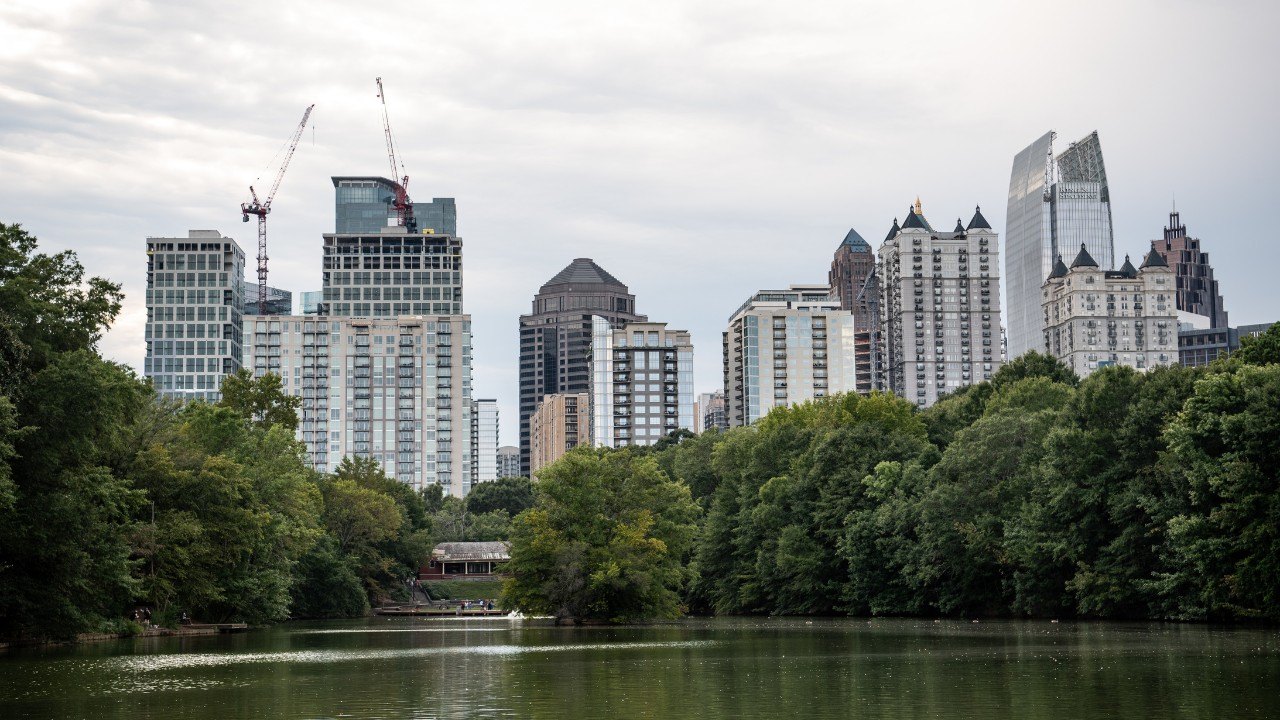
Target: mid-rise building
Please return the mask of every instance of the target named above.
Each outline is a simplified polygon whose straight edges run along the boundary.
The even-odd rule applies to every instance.
[[[519,404],[522,465],[521,475],[529,476],[531,468],[531,449],[530,418],[544,397],[552,394],[589,392],[591,383],[589,352],[592,340],[592,316],[599,316],[614,325],[646,320],[645,316],[635,314],[635,299],[627,287],[588,258],[577,258],[543,285],[533,300],[531,314],[520,316]]]
[[[953,232],[935,231],[927,221],[918,199],[899,228],[892,232],[879,249],[879,273],[883,287],[882,318],[885,343],[885,379],[888,389],[923,408],[932,405],[941,395],[990,378],[1001,364],[1000,339],[999,256],[998,237],[977,207],[967,226],[958,219]]]
[[[497,474],[499,478],[510,477],[521,477],[520,456],[520,449],[515,446],[503,446],[498,449],[497,456]]]
[[[694,432],[698,434],[714,429],[723,430],[728,429],[725,398],[724,393],[720,391],[709,393],[703,393],[699,395],[695,405],[694,419],[695,425]]]
[[[399,215],[393,204],[396,196],[397,183],[384,177],[372,176],[332,177],[335,190],[335,234],[378,234],[386,228],[399,226]],[[416,228],[411,229],[412,235],[420,231],[430,234],[456,236],[456,206],[453,198],[434,198],[430,203],[414,202],[413,206]]]
[[[1176,305],[1178,310],[1207,317],[1210,328],[1228,328],[1228,318],[1223,299],[1207,253],[1201,251],[1201,241],[1197,238],[1188,236],[1186,228],[1180,221],[1180,214],[1174,210],[1170,215],[1169,225],[1164,228],[1163,239],[1151,241],[1152,249],[1159,253],[1174,273]]]
[[[244,295],[245,300],[244,315],[292,315],[292,292],[268,286],[266,294],[266,304],[260,310],[258,300],[259,285],[253,283],[245,282]]]
[[[854,315],[843,308],[827,285],[792,285],[788,290],[762,290],[751,297],[730,317],[728,327],[723,334],[723,353],[726,420],[730,428],[750,425],[774,408],[842,392],[853,392],[857,386]]]
[[[471,417],[472,427],[472,442],[471,463],[472,475],[471,484],[496,480],[499,476],[498,471],[499,426],[499,413],[496,399],[477,399],[472,401]]]
[[[1114,246],[1109,187],[1097,132],[1091,133],[1055,157],[1052,146],[1057,134],[1050,131],[1016,155],[1011,176],[1005,233],[1006,258],[1005,269],[1008,315],[1008,357],[1012,359],[1043,344],[1041,300],[1042,287],[1058,255],[1071,255],[1082,243],[1105,271],[1114,268]]]
[[[191,230],[186,238],[150,237],[146,239],[147,271],[144,375],[161,396],[185,400],[196,399],[215,401],[219,399],[222,378],[240,369],[242,360],[245,254],[236,241],[213,230]]]
[[[689,333],[682,330],[668,330],[665,323],[635,322],[615,327],[607,320],[598,316],[593,319],[593,332],[590,358],[593,378],[591,386],[591,443],[598,447],[648,446],[677,429],[693,430],[693,348]]]
[[[1119,271],[1103,270],[1089,253],[1082,244],[1069,269],[1060,256],[1043,286],[1044,351],[1061,360],[1082,378],[1100,368],[1112,365],[1122,365],[1141,370],[1177,363],[1178,359],[1178,319],[1174,299],[1173,273],[1155,249],[1150,251],[1139,269],[1135,269],[1127,256]]]
[[[590,393],[577,393],[558,393],[544,396],[530,420],[531,436],[531,477],[535,476],[538,471],[554,462],[580,444],[590,444]]]
[[[1178,360],[1181,365],[1191,367],[1205,366],[1220,357],[1228,355],[1240,348],[1242,338],[1260,335],[1272,327],[1272,323],[1239,326],[1235,328],[1224,327],[1214,328],[1180,328],[1178,334]]]
[[[345,456],[374,458],[387,474],[417,489],[440,483],[450,495],[464,496],[472,482],[470,316],[405,316],[394,318],[354,318],[302,315],[254,317],[248,322],[245,363],[259,377],[269,372],[283,377],[285,391],[302,399],[298,435],[306,446],[313,468],[330,473]]]
[[[854,314],[855,342],[855,360],[858,392],[865,393],[878,388],[878,379],[883,374],[880,329],[880,307],[881,291],[876,269],[876,257],[871,247],[854,229],[850,230],[836,250],[829,275],[829,282],[833,292],[840,300],[842,309],[850,311]]]

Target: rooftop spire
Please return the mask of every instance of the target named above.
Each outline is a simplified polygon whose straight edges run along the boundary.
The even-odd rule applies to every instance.
[[[1079,252],[1071,266],[1072,269],[1079,267],[1099,267],[1097,263],[1088,252],[1084,243],[1082,243]]]
[[[989,223],[982,214],[980,210],[980,206],[975,206],[975,213],[968,225],[966,229],[992,229]]]
[[[922,209],[922,205],[919,196],[917,196],[914,206],[914,214],[923,216]]]

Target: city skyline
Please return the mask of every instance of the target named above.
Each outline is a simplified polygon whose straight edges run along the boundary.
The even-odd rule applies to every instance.
[[[124,312],[101,346],[105,355],[142,370],[145,280],[131,251],[146,237],[182,237],[192,228],[217,230],[249,249],[253,230],[239,221],[238,205],[307,104],[318,104],[271,216],[271,286],[299,293],[316,289],[322,232],[332,232],[332,175],[388,175],[373,77],[382,75],[416,198],[457,198],[459,235],[467,240],[468,307],[476,325],[476,393],[499,400],[504,445],[517,441],[516,320],[540,283],[575,257],[591,257],[626,281],[644,313],[690,330],[696,347],[714,347],[731,309],[757,288],[824,281],[833,242],[852,226],[870,232],[918,194],[927,212],[979,203],[1002,235],[1009,161],[1025,141],[1051,126],[1070,139],[1096,129],[1105,137],[1117,255],[1141,255],[1174,204],[1208,249],[1234,324],[1271,321],[1280,293],[1263,275],[1278,252],[1251,231],[1248,205],[1271,194],[1280,145],[1269,127],[1280,92],[1255,76],[1268,62],[1264,30],[1278,10],[1263,3],[1208,9],[1150,4],[1111,8],[1102,27],[1089,9],[1058,15],[998,7],[926,7],[913,12],[818,5],[781,20],[760,8],[723,9],[657,4],[639,12],[564,5],[556,26],[529,7],[412,9],[397,23],[437,27],[426,61],[409,63],[349,29],[389,20],[391,11],[311,7],[295,30],[245,26],[237,8],[139,6],[133,10],[86,2],[65,13],[55,5],[16,2],[0,11],[0,190],[7,201],[5,222],[20,222],[51,250],[75,249],[91,272],[121,282],[127,294]],[[1072,57],[1074,38],[1087,31],[1099,44],[1075,74],[1044,81],[1041,63],[1012,63],[1010,57]],[[906,31],[942,37],[981,38],[982,53],[934,44],[907,61],[894,48]],[[695,359],[695,391],[717,390],[722,373],[715,352]],[[572,39],[571,48],[551,57],[542,50],[557,39]],[[493,23],[496,15],[528,24],[518,30]],[[1173,46],[1187,52],[1144,53],[1134,48]],[[340,36],[345,52],[326,50]],[[1192,112],[1167,113],[1171,102]]]

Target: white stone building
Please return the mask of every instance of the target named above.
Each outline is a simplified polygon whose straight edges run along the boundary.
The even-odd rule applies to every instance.
[[[1121,270],[1102,270],[1083,245],[1069,269],[1059,256],[1042,288],[1043,298],[1044,350],[1064,362],[1082,378],[1107,365],[1124,365],[1141,370],[1178,363],[1178,314],[1175,303],[1174,273],[1155,249],[1148,253],[1140,269],[1135,269],[1127,256]]]
[[[665,323],[649,322],[631,322],[615,327],[604,317],[592,316],[591,372],[591,443],[598,447],[648,446],[677,429],[694,430],[693,385],[693,349],[689,332],[682,330],[668,330]]]
[[[958,221],[953,232],[938,232],[928,224],[918,200],[900,227],[896,221],[877,254],[883,294],[881,306],[885,352],[885,387],[922,408],[932,405],[941,395],[990,378],[1001,365],[999,252],[998,237],[978,208],[967,226]]]

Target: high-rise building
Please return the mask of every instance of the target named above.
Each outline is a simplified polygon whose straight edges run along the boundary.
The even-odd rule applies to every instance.
[[[259,309],[257,300],[259,286],[253,283],[245,282],[244,296],[245,298],[244,315],[292,315],[292,292],[268,286],[266,294],[266,303],[264,308]]]
[[[320,306],[323,301],[323,291],[304,291],[300,293],[300,313],[304,315],[314,315],[319,314]]]
[[[519,402],[522,475],[530,474],[530,417],[543,397],[551,394],[589,392],[591,383],[591,369],[588,355],[592,338],[592,316],[599,316],[615,325],[647,320],[645,316],[635,314],[635,299],[627,287],[588,258],[577,258],[543,285],[533,300],[531,313],[520,317]]]
[[[857,389],[854,313],[843,309],[827,285],[792,285],[788,290],[762,290],[744,302],[730,318],[728,327],[723,334],[724,383],[727,424],[731,427],[750,425],[776,407]]]
[[[693,348],[688,331],[667,329],[665,323],[634,322],[615,327],[607,320],[598,316],[593,318],[593,332],[590,358],[593,378],[591,385],[591,443],[598,447],[648,446],[677,429],[693,430]]]
[[[1005,274],[1008,316],[1008,355],[1010,359],[1043,345],[1042,287],[1058,255],[1071,255],[1082,243],[1105,271],[1114,268],[1114,247],[1109,188],[1097,133],[1093,132],[1055,157],[1052,149],[1056,135],[1052,130],[1018,153],[1013,161],[1007,210]]]
[[[319,314],[335,317],[365,317],[388,318],[410,315],[460,315],[462,311],[462,239],[442,234],[408,234],[400,227],[391,227],[375,233],[343,234],[323,234],[323,299],[319,307]]]
[[[471,484],[492,481],[498,479],[499,413],[496,399],[477,399],[472,401],[471,417],[472,427],[472,444],[471,463],[472,475]]]
[[[881,360],[880,307],[881,290],[876,272],[876,257],[871,247],[854,229],[850,230],[835,252],[829,275],[829,282],[833,292],[840,300],[842,309],[851,311],[854,316],[855,351],[858,393],[866,393],[878,388],[877,380],[882,374]]]
[[[1174,297],[1173,273],[1155,250],[1151,250],[1139,269],[1135,269],[1127,256],[1120,270],[1103,270],[1091,256],[1083,244],[1068,269],[1060,255],[1043,286],[1044,351],[1062,361],[1082,378],[1100,368],[1112,365],[1122,365],[1142,370],[1178,362],[1178,323]]]
[[[510,477],[521,477],[520,454],[520,449],[515,446],[503,446],[498,449],[497,456],[497,474],[499,478]]]
[[[885,339],[885,379],[890,390],[921,407],[932,405],[942,394],[988,379],[1001,365],[998,237],[978,208],[966,226],[959,219],[953,232],[936,232],[926,220],[918,200],[903,223],[879,248],[879,272],[883,289],[883,335]]]
[[[1207,253],[1201,251],[1200,239],[1187,236],[1186,227],[1180,221],[1180,214],[1174,210],[1170,215],[1169,225],[1164,229],[1164,239],[1151,241],[1152,248],[1161,255],[1174,273],[1177,310],[1209,318],[1209,328],[1228,328],[1228,318],[1221,293]]]
[[[388,227],[398,226],[398,214],[393,204],[396,194],[396,182],[383,177],[373,176],[356,177],[332,177],[335,190],[335,234],[359,234],[378,233]],[[414,202],[413,207],[418,231],[434,234],[456,236],[456,206],[453,198],[434,198],[431,203]]]
[[[219,400],[222,378],[241,368],[244,295],[244,252],[234,240],[212,230],[190,230],[187,238],[148,237],[146,241],[147,277],[144,376],[151,380],[155,390],[165,398]]]
[[[695,403],[694,419],[695,423],[694,432],[698,434],[714,429],[723,430],[728,429],[725,398],[724,393],[719,391],[708,393],[701,393]]]
[[[472,482],[470,318],[465,315],[370,318],[305,316],[258,316],[248,320],[245,362],[259,378],[269,372],[283,377],[285,391],[302,399],[298,436],[305,443],[313,467],[322,472],[332,472],[345,455],[377,459],[387,474],[417,489],[440,483],[448,493],[462,497]]]
[[[580,444],[590,444],[590,393],[576,393],[557,393],[544,396],[530,419],[531,441],[531,477],[535,476],[538,471],[557,460]]]

